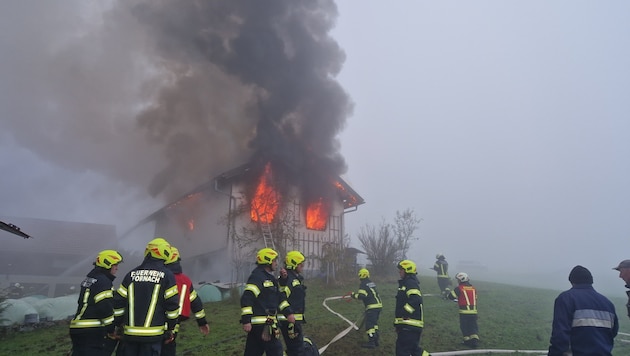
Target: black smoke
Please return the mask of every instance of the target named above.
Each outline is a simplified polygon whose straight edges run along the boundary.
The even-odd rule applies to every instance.
[[[351,109],[349,97],[335,79],[345,58],[344,53],[329,35],[338,14],[334,1],[290,0],[259,1],[255,0],[219,1],[146,1],[132,7],[131,12],[154,41],[155,59],[170,79],[168,84],[163,86],[153,104],[137,116],[140,127],[153,134],[150,139],[162,146],[169,160],[167,167],[152,184],[153,195],[168,187],[182,171],[201,162],[199,155],[215,155],[217,150],[229,150],[233,147],[208,147],[203,143],[218,135],[230,134],[235,142],[248,142],[246,147],[252,162],[270,162],[297,184],[316,187],[318,182],[308,182],[316,171],[320,177],[337,176],[346,170],[336,135],[340,132]],[[243,105],[242,114],[232,114],[214,112],[232,105]],[[202,166],[193,169],[201,174],[225,167]],[[224,85],[231,87],[230,94],[218,98],[214,96]],[[235,126],[241,129],[230,132]],[[194,152],[190,158],[185,154]]]

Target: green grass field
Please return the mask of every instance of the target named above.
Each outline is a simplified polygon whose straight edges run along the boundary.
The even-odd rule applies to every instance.
[[[480,340],[479,349],[547,350],[551,329],[553,302],[559,291],[529,288],[472,280],[478,291]],[[211,328],[210,335],[204,337],[198,332],[195,321],[184,322],[178,339],[178,355],[243,355],[245,336],[239,324],[240,308],[236,299],[206,304],[205,308]],[[456,304],[430,295],[439,293],[435,278],[420,276],[421,290],[424,295],[425,325],[421,346],[433,353],[468,349],[462,345]],[[320,348],[349,326],[345,321],[328,311],[322,304],[324,298],[342,295],[358,287],[358,280],[353,279],[345,283],[338,283],[334,286],[327,286],[315,281],[307,281],[307,323],[304,327],[305,334],[313,339]],[[379,323],[381,334],[381,346],[375,350],[361,349],[360,344],[366,341],[364,330],[349,332],[346,336],[331,344],[323,354],[331,356],[393,355],[396,335],[392,325],[396,290],[396,276],[392,275],[392,279],[387,281],[376,279],[384,304]],[[13,332],[2,336],[0,340],[0,355],[65,355],[70,348],[70,342],[67,330],[67,322],[57,326],[36,329],[29,332]],[[354,322],[362,316],[363,309],[361,301],[330,300],[327,306]],[[626,315],[622,288],[618,298],[611,298],[615,304],[621,325],[620,332],[630,332],[630,321]],[[630,355],[630,343],[621,342],[622,336],[618,336],[614,352],[615,356]]]

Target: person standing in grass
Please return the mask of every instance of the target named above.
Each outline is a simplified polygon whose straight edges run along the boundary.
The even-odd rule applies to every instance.
[[[278,280],[281,292],[285,294],[294,316],[296,322],[290,323],[282,313],[278,315],[280,327],[285,343],[287,356],[300,356],[304,354],[304,337],[302,328],[302,324],[306,322],[304,317],[305,307],[306,288],[303,275],[301,274],[304,266],[305,256],[299,251],[289,251],[285,258],[285,268],[281,269],[280,276]]]
[[[178,320],[178,324],[175,331],[179,333],[179,324],[189,319],[191,314],[195,317],[197,325],[200,331],[204,336],[208,334],[210,330],[205,316],[206,316],[202,301],[198,296],[189,277],[183,271],[181,264],[181,256],[177,247],[171,246],[171,253],[169,257],[165,262],[165,266],[173,272],[177,284],[179,299],[180,314]],[[173,341],[162,346],[161,356],[175,356],[177,348],[177,337]]]
[[[615,270],[619,271],[619,278],[621,278],[626,283],[625,287],[630,289],[630,260],[624,260],[619,263],[618,266],[613,268]],[[629,316],[630,318],[630,291],[629,289],[626,293],[628,297],[628,301],[626,305],[628,318]]]
[[[410,260],[402,260],[397,265],[400,277],[398,291],[396,297],[395,317],[394,324],[397,333],[396,348],[395,356],[428,356],[430,354],[420,346],[421,337],[424,325],[423,316],[423,301],[421,293],[419,289],[419,282],[416,275],[417,273],[416,264]]]
[[[619,327],[617,317],[613,303],[604,296],[600,294],[592,287],[593,278],[589,270],[579,265],[570,270],[569,279],[573,288],[563,292],[554,301],[554,314],[548,356],[559,356],[572,355],[576,356],[585,355],[611,356],[615,337]]]
[[[447,299],[449,293],[450,295],[451,280],[448,273],[448,263],[446,260],[444,255],[439,252],[436,256],[436,261],[432,269],[437,273],[437,279],[438,285],[441,291],[442,298]]]
[[[72,342],[72,356],[88,356],[111,355],[116,342],[114,319],[113,290],[113,281],[118,270],[118,266],[123,260],[121,254],[114,250],[104,250],[98,253],[94,263],[94,267],[87,275],[81,284],[76,314],[70,322],[70,335]]]
[[[372,349],[379,346],[379,329],[378,322],[380,313],[382,309],[382,303],[378,293],[376,284],[370,280],[370,275],[369,270],[363,268],[359,270],[358,275],[360,282],[359,291],[351,293],[351,297],[355,299],[359,299],[363,301],[365,308],[365,316],[364,316],[366,332],[368,336],[368,343],[362,345],[362,347]]]
[[[258,251],[256,258],[257,267],[251,272],[240,299],[241,309],[241,320],[242,328],[247,334],[244,356],[259,356],[263,353],[267,356],[282,356],[283,351],[278,324],[277,315],[281,312],[289,323],[295,323],[295,317],[284,293],[280,292],[280,285],[273,273],[277,268],[278,263],[277,259],[278,253],[270,248],[264,248]]]
[[[449,299],[457,302],[459,307],[460,329],[463,335],[463,343],[467,346],[474,348],[478,347],[479,338],[478,334],[477,313],[477,295],[475,287],[471,285],[468,274],[461,272],[456,275],[459,284],[448,296]]]

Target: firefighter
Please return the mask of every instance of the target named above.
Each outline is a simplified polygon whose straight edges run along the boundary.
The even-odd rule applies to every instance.
[[[180,314],[178,320],[178,326],[175,331],[178,332],[180,323],[189,319],[192,311],[200,331],[204,336],[209,334],[209,326],[205,316],[205,312],[203,307],[203,303],[197,294],[189,277],[183,273],[179,251],[176,247],[171,246],[171,254],[169,258],[165,263],[166,267],[174,273],[178,289]],[[162,356],[176,356],[176,337],[173,342],[162,345]]]
[[[426,356],[430,355],[427,351],[422,349],[420,342],[424,325],[423,316],[423,299],[419,287],[419,282],[416,276],[417,272],[416,265],[412,260],[402,260],[397,264],[400,278],[398,282],[399,286],[396,298],[395,317],[394,324],[397,333],[396,348],[396,356]]]
[[[278,253],[270,248],[263,248],[257,252],[256,261],[257,267],[251,272],[241,297],[241,322],[243,330],[248,333],[245,348],[244,356],[258,356],[264,353],[268,356],[281,356],[283,352],[281,340],[279,340],[280,332],[277,321],[277,313],[283,313],[289,323],[295,323],[295,319],[285,293],[281,293],[278,281],[272,273],[277,269],[277,262]]]
[[[157,238],[147,243],[144,260],[140,265],[129,272],[124,278],[115,296],[115,305],[116,325],[122,325],[123,331],[121,356],[152,356],[159,355],[163,344],[173,342],[176,335],[176,329],[179,312],[179,304],[178,291],[175,276],[163,263],[171,256],[171,248],[168,242],[162,238]]]
[[[460,271],[456,276],[459,285],[452,290],[448,297],[448,298],[458,303],[459,309],[460,329],[463,336],[463,344],[472,348],[476,348],[479,342],[477,318],[477,295],[475,287],[471,285],[468,274]]]
[[[442,298],[446,300],[449,294],[450,294],[451,280],[448,274],[448,263],[445,259],[444,255],[439,252],[436,256],[436,261],[431,269],[437,272],[437,279],[438,285],[441,291]]]
[[[99,252],[93,264],[94,268],[89,272],[81,284],[81,289],[79,294],[77,311],[70,323],[69,331],[72,342],[72,356],[88,356],[111,355],[112,350],[107,347],[107,335],[113,338],[114,332],[113,281],[118,270],[118,266],[123,260],[121,254],[114,250],[104,250]]]
[[[304,354],[304,340],[302,324],[307,322],[304,317],[305,307],[306,287],[304,284],[304,278],[302,272],[304,266],[305,258],[303,254],[299,251],[289,251],[285,258],[285,267],[281,271],[279,280],[280,290],[285,293],[295,319],[294,323],[288,322],[282,314],[278,315],[280,327],[285,343],[287,356],[300,356]]]
[[[358,271],[358,276],[360,280],[360,285],[357,292],[351,292],[351,297],[355,299],[359,299],[363,301],[365,308],[364,319],[365,323],[366,333],[368,336],[368,342],[362,345],[362,347],[372,349],[379,346],[379,332],[378,321],[380,313],[382,309],[382,302],[378,293],[376,284],[370,280],[370,275],[369,270],[363,268]]]

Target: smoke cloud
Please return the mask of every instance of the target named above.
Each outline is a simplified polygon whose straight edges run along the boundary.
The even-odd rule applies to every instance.
[[[175,199],[211,177],[245,162],[256,159],[281,161],[290,172],[299,173],[317,168],[335,176],[346,171],[337,136],[352,110],[352,104],[347,94],[335,79],[345,59],[344,52],[329,35],[337,17],[337,8],[332,0],[295,0],[167,1],[147,0],[90,3],[79,1],[52,2],[42,1],[14,2],[1,4],[0,23],[4,34],[0,38],[0,75],[5,83],[0,90],[0,117],[4,130],[0,137],[28,150],[48,163],[76,172],[95,172],[127,189],[137,189],[165,201]]]

